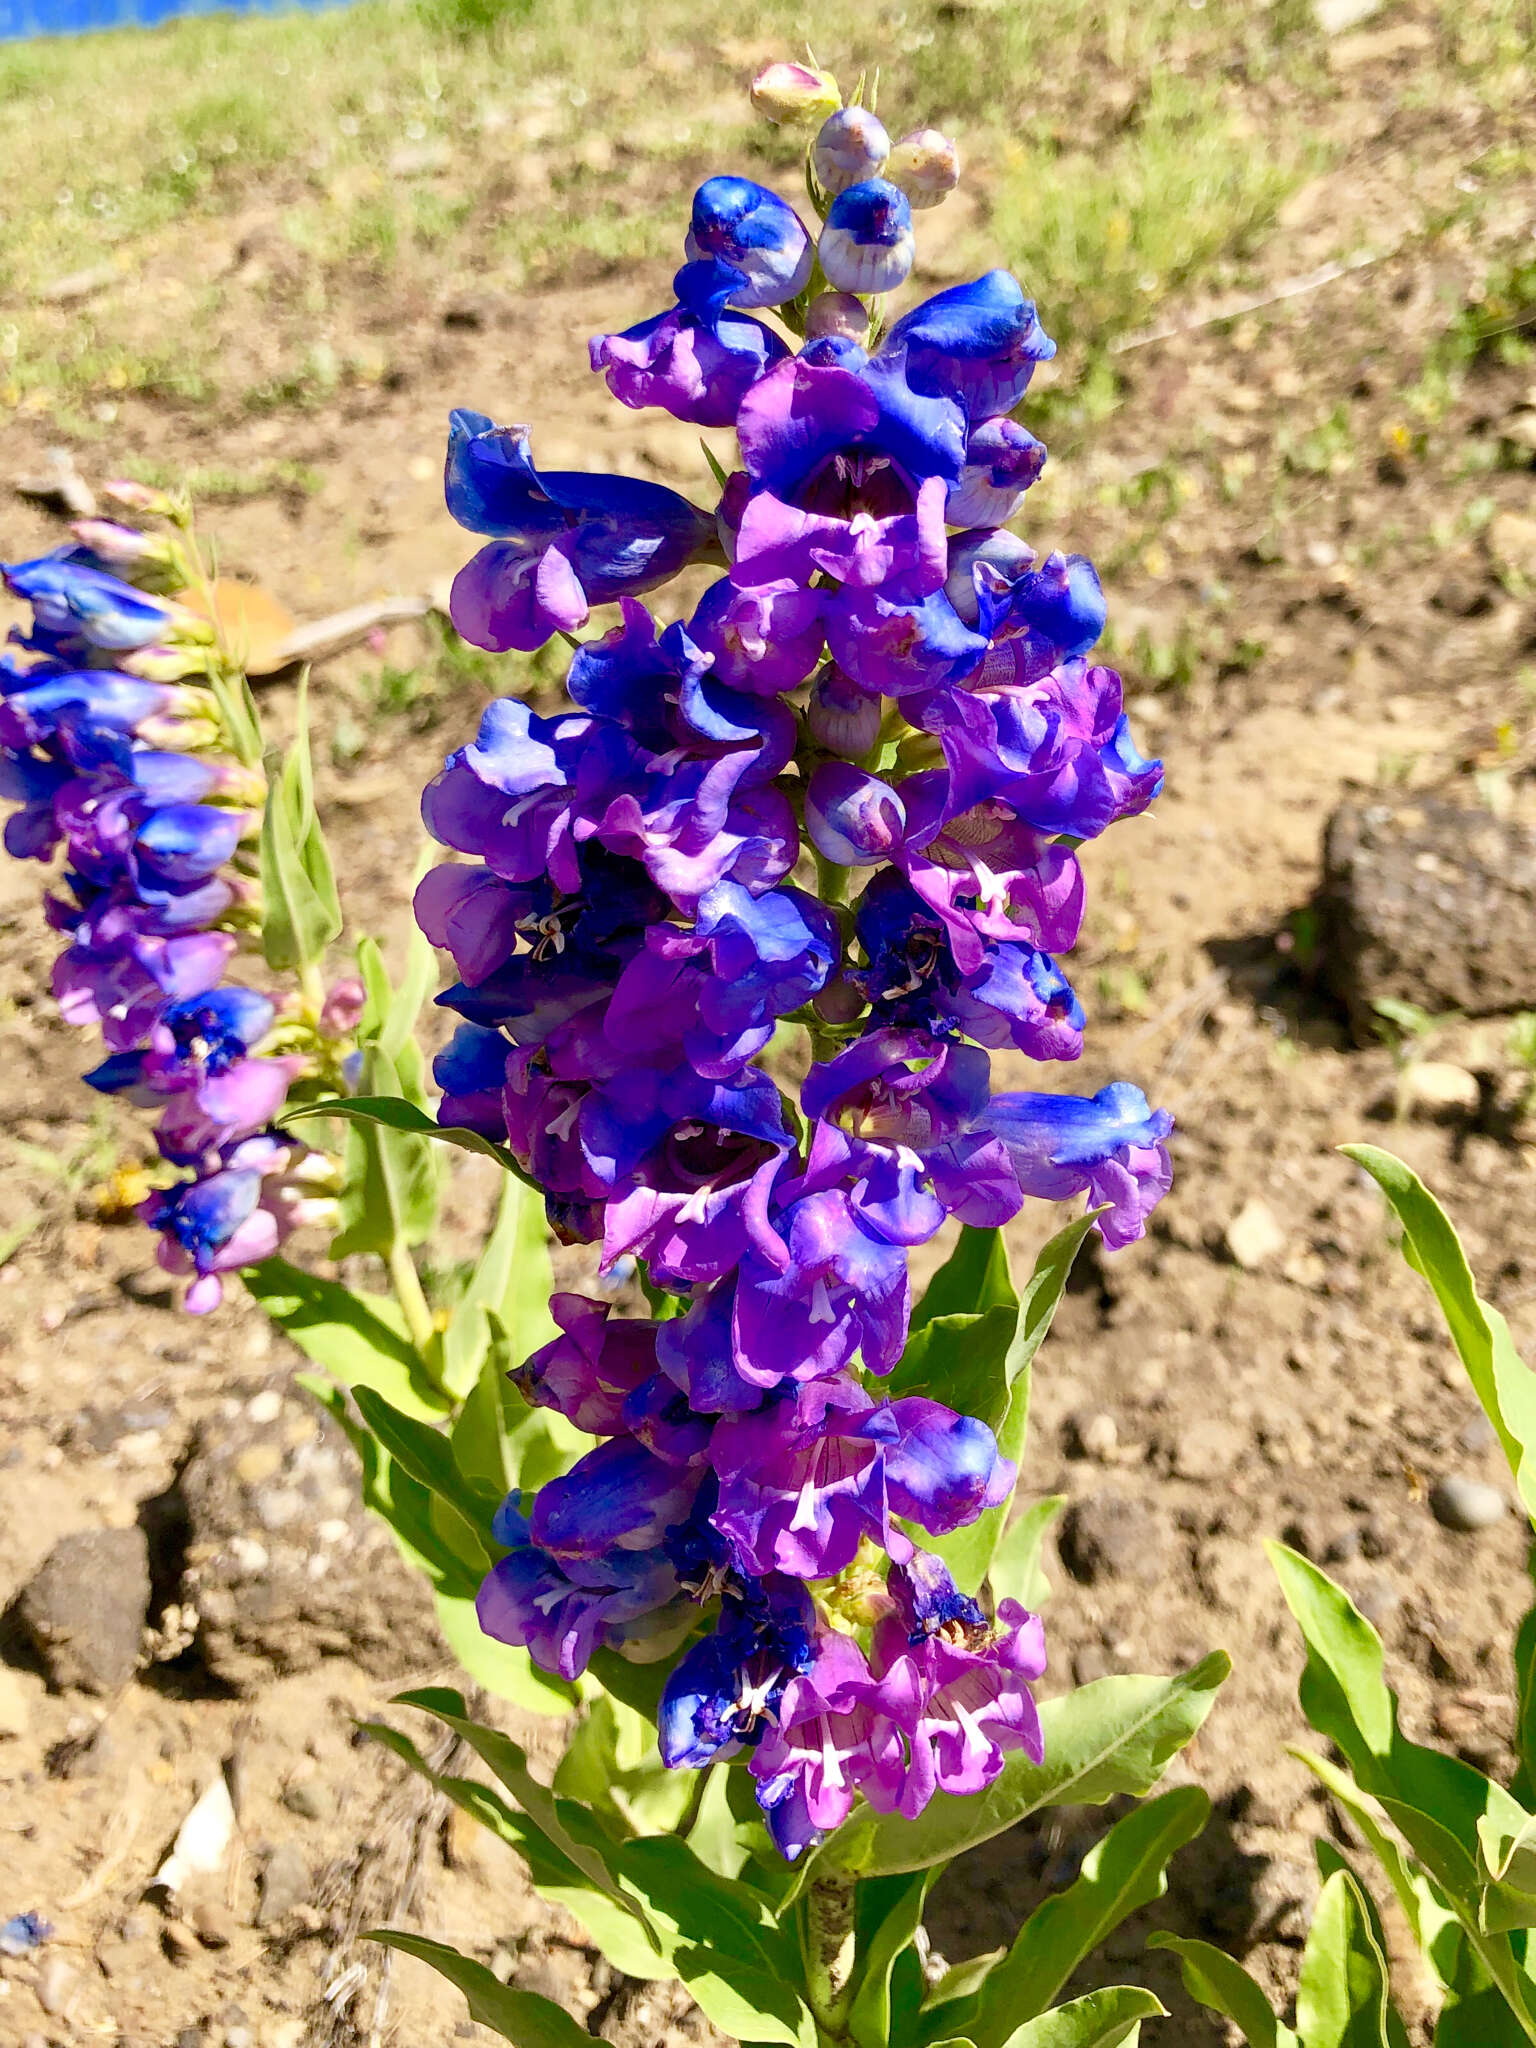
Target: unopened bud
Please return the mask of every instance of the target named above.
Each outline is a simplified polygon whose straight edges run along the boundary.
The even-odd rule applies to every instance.
[[[145,535],[134,528],[118,522],[94,518],[84,518],[71,522],[71,530],[78,541],[103,563],[117,570],[132,570],[143,566],[168,567],[171,561],[172,545],[166,539]]]
[[[892,148],[885,128],[871,111],[861,106],[842,107],[825,121],[813,142],[811,156],[816,178],[827,193],[835,195],[869,179],[880,176]]]
[[[354,976],[337,982],[327,994],[319,1016],[319,1027],[323,1035],[333,1038],[347,1037],[355,1032],[362,1018],[366,1004],[366,990],[361,980]]]
[[[855,1021],[867,1005],[862,992],[851,982],[841,977],[837,977],[825,985],[812,999],[812,1007],[823,1021],[830,1024],[846,1024]]]
[[[834,77],[829,73],[804,65],[788,62],[774,62],[765,67],[751,83],[750,97],[754,110],[774,124],[798,125],[822,120],[841,105],[841,94]]]
[[[869,316],[865,305],[853,294],[840,292],[822,292],[809,306],[806,316],[805,334],[807,341],[830,337],[862,345],[868,337]]]
[[[882,707],[880,698],[858,688],[830,661],[822,667],[811,689],[806,715],[806,728],[813,742],[827,751],[849,760],[862,759],[875,745],[879,735]]]
[[[177,509],[175,501],[165,493],[133,480],[116,479],[102,485],[102,493],[108,500],[124,510],[150,516],[171,517]]]
[[[960,164],[957,145],[936,130],[930,128],[915,131],[901,139],[892,150],[883,175],[907,194],[913,207],[923,209],[935,207],[957,186],[960,178]]]

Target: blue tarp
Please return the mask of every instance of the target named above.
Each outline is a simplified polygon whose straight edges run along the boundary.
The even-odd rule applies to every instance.
[[[0,42],[43,35],[74,34],[109,28],[154,24],[181,16],[216,12],[241,13],[278,11],[294,5],[311,7],[332,4],[332,0],[0,0]]]

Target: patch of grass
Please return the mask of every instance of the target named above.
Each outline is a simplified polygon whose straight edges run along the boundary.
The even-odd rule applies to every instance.
[[[284,459],[258,463],[246,471],[221,465],[185,470],[130,456],[121,463],[122,472],[132,479],[158,489],[184,489],[197,504],[236,504],[278,492],[309,496],[323,487],[324,474],[310,465]]]

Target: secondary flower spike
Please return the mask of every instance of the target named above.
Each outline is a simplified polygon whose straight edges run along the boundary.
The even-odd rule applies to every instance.
[[[981,1791],[1013,1752],[1042,1754],[1031,1688],[1046,1657],[1039,1619],[1007,1600],[994,1612],[925,1547],[1006,1515],[1017,1477],[988,1398],[922,1380],[910,1351],[911,1255],[948,1224],[1001,1227],[1031,1199],[1089,1201],[1107,1246],[1133,1240],[1168,1184],[1170,1119],[1125,1082],[1082,1096],[994,1084],[993,1061],[1076,1059],[1088,1021],[1062,966],[1085,912],[1077,845],[1151,805],[1162,775],[1133,745],[1114,672],[1093,662],[1106,607],[1092,564],[1012,531],[1046,451],[1014,414],[1054,347],[1019,281],[997,270],[904,308],[887,303],[914,265],[913,210],[934,206],[960,175],[956,146],[921,125],[894,147],[876,115],[810,66],[774,65],[753,86],[760,112],[805,126],[811,221],[777,192],[734,172],[708,178],[691,200],[672,304],[589,345],[613,397],[711,430],[715,488],[534,468],[527,432],[455,412],[447,473],[450,510],[489,544],[459,577],[454,616],[483,645],[515,649],[575,638],[564,703],[500,695],[423,796],[428,830],[457,856],[420,883],[417,917],[459,972],[441,1001],[462,1020],[437,1062],[443,1117],[503,1142],[543,1192],[551,1228],[616,1276],[638,1261],[654,1314],[635,1317],[576,1292],[552,1304],[559,1335],[513,1371],[522,1394],[597,1439],[567,1472],[503,1508],[478,1609],[483,1628],[568,1681],[609,1653],[665,1663],[658,1731],[669,1765],[744,1764],[773,1842],[793,1860],[864,1802],[913,1815],[935,1794]],[[662,625],[642,599],[683,570],[704,566]]]

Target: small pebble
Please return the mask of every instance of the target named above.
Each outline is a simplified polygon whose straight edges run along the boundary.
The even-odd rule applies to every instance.
[[[61,1955],[51,1955],[40,1964],[34,1985],[36,1998],[43,2011],[51,2016],[61,2016],[73,2001],[76,1989],[76,1975],[70,1964]]]
[[[1278,1256],[1285,1248],[1286,1236],[1268,1206],[1255,1197],[1249,1201],[1227,1226],[1225,1233],[1226,1248],[1233,1261],[1244,1270],[1256,1270]]]
[[[311,1781],[306,1780],[286,1786],[281,1795],[281,1802],[285,1808],[303,1818],[317,1821],[323,1818],[325,1813],[325,1802],[320,1787]]]
[[[177,1964],[188,1962],[196,1953],[199,1946],[197,1935],[188,1923],[179,1919],[167,1919],[161,1931],[162,1945],[169,1959]]]
[[[292,1842],[278,1844],[268,1857],[261,1875],[261,1896],[256,1918],[257,1927],[265,1928],[282,1919],[309,1899],[311,1876],[307,1860]]]
[[[1448,1062],[1426,1060],[1409,1064],[1398,1078],[1399,1097],[1409,1114],[1426,1121],[1458,1121],[1477,1112],[1480,1104],[1480,1090],[1476,1077],[1465,1069]]]
[[[1430,1503],[1436,1519],[1446,1528],[1465,1533],[1474,1532],[1491,1526],[1501,1520],[1507,1512],[1507,1501],[1498,1490],[1482,1482],[1451,1473],[1438,1481],[1431,1490]]]

